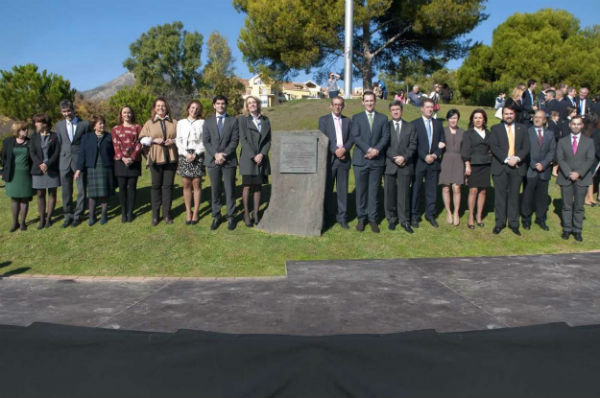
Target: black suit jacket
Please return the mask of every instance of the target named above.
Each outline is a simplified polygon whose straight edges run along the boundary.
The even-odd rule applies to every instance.
[[[575,98],[579,115],[584,114],[587,116],[590,112],[593,112],[593,104],[590,98],[586,98],[585,103],[582,103],[582,99],[578,96]],[[585,106],[585,113],[583,113],[584,108]]]
[[[351,133],[351,120],[347,117],[341,114],[342,122],[342,133],[343,145],[346,151],[345,158],[344,160],[340,160],[335,154],[337,147],[337,139],[333,117],[331,113],[319,118],[319,130],[328,137],[329,141],[328,160],[328,164],[336,163],[345,168],[349,169],[351,164],[351,158],[350,151],[353,145],[353,141]]]
[[[351,135],[356,147],[354,151],[354,156],[352,164],[356,166],[364,166],[385,167],[385,149],[389,142],[390,134],[389,127],[386,116],[378,112],[374,112],[372,131],[369,125],[368,118],[365,111],[353,115],[351,126]],[[370,147],[379,150],[379,155],[371,160],[364,157]]]
[[[41,134],[36,132],[37,133],[32,134],[30,144],[30,155],[32,162],[31,175],[41,175],[43,174],[39,166],[43,161],[44,157],[41,142]],[[48,156],[48,160],[46,164],[49,170],[58,172],[59,168],[60,144],[58,135],[51,131],[49,141]]]
[[[213,116],[206,119],[203,128],[203,142],[207,156],[205,158],[205,165],[208,167],[216,167],[215,161],[214,157],[216,153],[225,153],[226,160],[222,167],[237,167],[238,162],[237,159],[236,149],[239,142],[239,128],[237,119],[230,116],[226,116],[223,123],[222,134],[219,135],[216,116]]]
[[[531,98],[530,95],[529,90],[525,90],[525,91],[522,96],[522,105],[524,110],[531,114],[534,112],[533,107],[535,104],[535,94],[534,92]]]
[[[389,121],[390,133],[390,143],[386,151],[386,164],[385,175],[391,175],[401,174],[408,175],[414,175],[414,157],[417,147],[417,135],[413,125],[409,122],[402,119],[399,138],[395,131],[393,119]],[[405,158],[405,162],[403,166],[397,165],[393,159],[397,156],[402,156]]]
[[[490,164],[492,160],[492,156],[489,144],[490,131],[486,129],[485,132],[485,138],[482,138],[474,129],[470,129],[465,131],[461,145],[461,156],[464,162],[469,161],[473,165],[481,165]]]
[[[436,119],[432,119],[432,137],[431,150],[429,146],[427,131],[425,124],[422,117],[420,117],[411,122],[415,129],[417,137],[417,150],[416,171],[419,171],[428,168],[435,170],[441,170],[441,159],[444,150],[439,147],[439,143],[445,143],[445,138],[443,126],[441,121]],[[430,164],[425,163],[425,157],[429,154],[435,154],[436,158],[434,162]]]
[[[87,168],[94,168],[96,164],[96,161],[99,155],[104,166],[105,167],[112,167],[114,164],[114,147],[112,143],[112,137],[111,133],[105,132],[99,146],[95,132],[88,132],[81,137],[80,144],[77,169],[83,171]]]
[[[504,123],[500,123],[492,127],[489,139],[490,148],[493,156],[492,158],[491,171],[492,175],[499,175],[512,169],[509,165],[504,162],[508,155],[508,151],[509,147],[507,131]],[[527,159],[530,151],[529,144],[529,139],[527,133],[526,127],[518,123],[514,123],[515,141],[515,156],[519,157],[520,161],[516,166],[520,174],[524,176],[527,170]]]
[[[538,176],[542,180],[546,181],[550,179],[552,169],[551,164],[555,158],[556,144],[555,136],[553,131],[542,127],[542,144],[540,147],[536,127],[530,127],[528,130],[529,141],[530,145],[529,162],[529,167],[527,173],[527,178],[532,178]],[[537,163],[541,163],[543,168],[543,172],[538,172],[535,166]]]

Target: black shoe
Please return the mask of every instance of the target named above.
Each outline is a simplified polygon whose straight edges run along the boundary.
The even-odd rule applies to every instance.
[[[521,234],[519,228],[520,227],[510,227],[511,230],[515,235],[520,236],[521,236]]]
[[[121,222],[124,223],[128,222],[127,217],[125,214],[122,214],[121,218]]]
[[[397,222],[389,222],[388,225],[388,229],[391,231],[395,230],[397,225]]]
[[[65,219],[63,225],[62,223],[61,228],[66,228],[70,226],[71,224],[71,223],[70,219]]]
[[[570,233],[566,231],[563,231],[561,235],[561,238],[564,240],[568,240],[570,235]]]
[[[406,222],[402,224],[402,225],[405,231],[411,234],[414,233],[413,228],[412,230],[410,223],[408,222]]]
[[[356,226],[356,230],[360,232],[363,232],[365,228],[365,224],[363,220],[359,220]]]
[[[500,233],[503,228],[499,227],[495,226],[497,227],[494,227],[493,232],[492,230],[493,234],[497,234],[496,235]]]
[[[53,223],[51,219],[47,219],[45,223],[45,227],[44,225],[45,228],[50,228],[50,227]]]
[[[173,219],[170,217],[165,217],[164,220],[165,220],[165,224],[173,224]]]
[[[99,223],[102,225],[106,224],[108,222],[108,218],[106,216],[102,216]]]
[[[230,218],[228,221],[228,227],[227,227],[230,231],[234,230],[236,226],[236,222],[235,222],[234,218]]]
[[[44,228],[45,226],[45,224],[43,220],[41,220],[38,224],[37,229],[40,230]]]
[[[467,224],[467,227],[470,229],[475,229],[475,225],[473,224]]]
[[[220,224],[221,222],[221,218],[219,217],[215,217],[212,222],[211,225],[210,229],[212,230],[216,230]]]
[[[10,228],[9,232],[11,232],[11,233],[16,231],[19,227],[19,225],[17,224],[12,224],[14,225]]]
[[[541,229],[545,231],[549,231],[550,230],[545,221],[540,221],[536,220],[535,222]]]
[[[531,226],[531,223],[529,222],[523,222],[522,225],[525,230],[530,230]]]
[[[199,220],[193,220],[192,219],[191,224],[194,225],[198,224]]]
[[[347,222],[345,221],[340,221],[339,224],[343,229],[349,229],[349,226]]]
[[[21,231],[25,231],[27,230],[27,226],[26,223],[21,223],[20,225],[20,229]]]
[[[157,226],[159,222],[159,219],[157,218],[153,218],[151,222],[152,227],[153,226]]]
[[[573,233],[574,239],[579,242],[582,242],[583,241],[582,234],[580,233]]]
[[[413,220],[411,223],[411,227],[414,228],[419,228],[419,221],[417,220]]]
[[[369,224],[371,228],[372,232],[377,233],[381,232],[376,222],[372,221],[370,221]]]
[[[81,222],[79,218],[74,218],[71,224],[72,227],[77,227],[80,223]]]
[[[478,222],[475,224],[479,227],[483,227],[486,225],[482,222]]]
[[[439,226],[435,219],[433,218],[426,218],[426,220],[433,226],[431,227],[438,228]]]

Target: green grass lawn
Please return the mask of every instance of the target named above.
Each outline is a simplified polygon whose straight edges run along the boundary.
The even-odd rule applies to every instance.
[[[336,225],[317,238],[271,235],[244,226],[242,221],[232,233],[223,224],[215,233],[209,230],[211,221],[209,204],[210,190],[207,181],[204,187],[200,223],[194,226],[184,225],[184,209],[180,184],[176,187],[173,206],[175,224],[150,227],[149,173],[145,172],[139,184],[137,218],[131,224],[121,224],[117,198],[111,201],[110,220],[107,224],[90,227],[85,222],[76,228],[61,229],[62,217],[50,229],[36,230],[37,221],[36,198],[30,203],[29,231],[10,233],[10,200],[4,193],[0,194],[0,276],[20,273],[109,276],[199,276],[206,277],[229,276],[271,276],[284,274],[284,263],[289,260],[374,259],[417,257],[482,256],[563,253],[599,249],[600,208],[587,208],[583,234],[585,242],[563,241],[560,237],[559,192],[553,179],[550,192],[552,199],[548,223],[552,231],[544,232],[535,225],[521,237],[515,237],[507,228],[498,236],[492,234],[493,214],[491,195],[489,195],[484,228],[469,230],[466,225],[467,214],[462,213],[461,225],[457,227],[446,224],[443,212],[438,219],[441,228],[435,229],[425,222],[411,237],[402,230],[388,231],[386,222],[382,222],[382,234],[374,234],[368,229],[362,233],[353,230],[356,220],[351,220],[349,232]],[[328,100],[291,102],[267,111],[274,130],[316,129],[318,117],[328,112]],[[344,113],[349,116],[361,110],[360,101],[350,101]],[[473,107],[459,106],[463,128]],[[411,120],[419,116],[418,109],[408,106],[405,112],[406,119]],[[378,103],[378,110],[387,113],[387,103]],[[353,194],[349,208],[354,215]],[[450,108],[443,105],[440,116]],[[351,172],[350,192],[354,184]],[[238,209],[241,204],[238,186]],[[57,213],[62,214],[59,201]],[[181,184],[178,176],[175,183]]]

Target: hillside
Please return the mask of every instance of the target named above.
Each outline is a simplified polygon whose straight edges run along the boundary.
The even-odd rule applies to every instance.
[[[95,101],[107,100],[120,89],[124,87],[133,86],[135,82],[134,74],[130,72],[126,72],[126,73],[102,85],[92,89],[85,91],[79,92],[86,100]]]

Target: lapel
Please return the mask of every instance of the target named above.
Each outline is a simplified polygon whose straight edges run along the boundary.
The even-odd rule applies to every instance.
[[[82,125],[83,121],[77,117],[77,123],[73,139],[73,142],[77,141],[81,136],[83,133],[83,129]],[[66,126],[66,121],[65,124]]]
[[[350,119],[346,117],[342,117],[342,131],[344,142],[347,142],[348,138],[349,140],[350,129],[349,127]]]
[[[261,121],[261,131],[259,132],[256,126],[253,121],[252,116],[250,116],[250,115],[246,117],[246,125],[250,135],[252,137],[248,140],[254,151],[257,152],[259,151],[260,143],[262,140],[262,131],[264,127],[264,125]],[[259,136],[258,140],[255,140],[253,135],[256,135],[254,134],[258,134]],[[258,141],[258,145],[254,145],[257,143]]]
[[[333,115],[330,112],[329,117],[329,131],[333,134],[330,134],[330,140],[337,140],[336,134],[335,123]],[[342,121],[342,126],[343,124],[343,119]],[[342,133],[343,135],[343,130]]]

